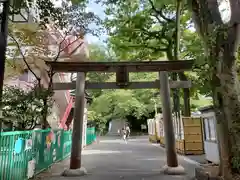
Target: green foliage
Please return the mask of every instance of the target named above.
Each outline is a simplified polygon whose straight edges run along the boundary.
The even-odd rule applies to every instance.
[[[176,32],[175,31],[175,21],[176,1],[156,1],[148,0],[120,1],[116,1],[106,0],[105,5],[107,6],[106,13],[109,17],[105,21],[105,26],[108,31],[110,36],[109,41],[110,46],[115,50],[116,54],[120,59],[137,60],[156,60],[162,57],[167,54],[168,60],[173,60],[173,49],[175,41]],[[189,24],[190,16],[187,11],[182,11],[181,22],[181,30],[185,29]],[[130,54],[126,52],[131,52]]]
[[[105,5],[107,6],[106,13],[110,17],[105,20],[105,24],[110,36],[109,41],[109,45],[114,51],[119,60],[133,61],[140,60],[174,60],[174,49],[176,42],[176,25],[175,21],[176,17],[176,1],[154,1],[150,0],[118,1],[106,0]],[[188,79],[192,80],[193,84],[193,88],[191,88],[191,94],[193,98],[197,97],[200,93],[209,95],[209,78],[206,76],[208,69],[201,64],[205,64],[205,59],[202,58],[204,52],[202,42],[196,33],[189,30],[188,29],[191,24],[190,12],[186,11],[184,5],[181,12],[180,25],[181,38],[180,36],[180,59],[200,59],[196,63],[195,67],[195,72],[189,72],[185,73]],[[143,76],[142,80],[149,80],[149,76]],[[144,91],[148,90],[137,90],[136,92]],[[154,81],[157,77],[155,75]],[[204,71],[200,71],[204,68]],[[181,93],[182,97],[183,93]]]
[[[146,104],[142,101],[141,101],[140,97],[137,98],[133,91],[129,90],[117,90],[115,91],[107,91],[109,92],[103,94],[94,100],[92,106],[91,104],[91,109],[95,111],[96,113],[101,115],[101,118],[105,119],[106,121],[113,118],[124,118],[128,115],[132,115],[137,118],[139,118],[143,115],[147,113],[148,113],[147,104]]]
[[[36,125],[41,123],[42,117],[42,112],[43,108],[44,108],[42,99],[46,96],[46,93],[49,93],[44,89],[35,87],[29,91],[24,91],[23,89],[12,86],[7,86],[4,88],[3,95],[3,115],[5,120],[12,122],[15,129],[20,130],[28,130],[33,129]],[[48,105],[49,109],[52,105],[51,96],[52,95],[48,94]]]
[[[232,168],[237,172],[239,172],[240,170],[240,157],[233,157],[231,161],[232,165]]]
[[[155,102],[157,107],[161,107],[161,102],[159,96],[159,90],[145,89],[139,90],[98,90],[98,93],[90,91],[94,98],[93,102],[90,106],[91,120],[95,120],[97,124],[103,128],[106,123],[110,120],[116,118],[125,118],[130,115],[137,119],[141,119],[142,116],[147,116],[155,110]],[[109,55],[104,47],[98,45],[92,45],[90,48],[90,56],[92,60],[99,61],[104,61],[112,60],[111,55]],[[130,81],[153,81],[158,79],[158,73],[130,73]],[[115,81],[115,75],[110,74],[88,73],[88,81],[103,82],[110,82]],[[205,105],[205,101],[202,103],[198,100],[199,96],[199,89],[194,89],[196,90],[191,92],[194,101],[191,103],[194,110],[200,106]],[[182,45],[182,49],[185,49],[181,55],[186,57],[186,50],[187,50],[189,58],[193,58],[195,54],[193,50],[190,51],[190,43],[183,46]],[[199,78],[197,73],[188,73],[187,76],[193,80],[194,86],[198,83]],[[189,41],[191,35],[193,35],[191,40],[193,41],[196,34],[191,32],[186,33],[187,38],[185,40],[183,37],[183,41]],[[134,52],[126,50],[120,52],[129,55],[126,60],[130,60],[131,56]],[[196,41],[196,43],[200,43],[200,41]],[[199,48],[195,48],[201,52]],[[181,100],[181,106],[183,103]],[[120,59],[119,57],[116,58]]]
[[[163,55],[162,52],[166,47],[166,41],[161,37],[163,33],[163,26],[159,25],[150,13],[151,10],[150,5],[137,0],[135,1],[122,1],[118,3],[118,6],[114,6],[113,4],[108,5],[106,13],[110,18],[105,20],[105,25],[108,30],[110,37],[109,41],[110,45],[114,50],[116,54],[120,59],[129,60],[139,60],[143,59],[152,60],[157,59]],[[131,51],[131,53],[127,52]]]
[[[76,5],[88,2],[87,0],[68,0],[71,1],[72,4],[75,5]]]
[[[102,45],[92,44],[90,44],[89,47],[89,53],[90,57],[89,58],[93,61],[99,61],[103,62],[104,61],[106,62],[111,61],[115,61],[115,57],[114,56],[109,50],[109,49]],[[93,82],[104,82],[108,80],[114,74],[110,73],[104,73],[94,72],[91,72],[87,73],[87,80]],[[89,90],[90,95],[96,98],[102,94],[103,90]]]
[[[96,111],[88,110],[88,121],[91,121],[89,122],[93,121],[95,123],[93,123],[96,129],[96,131],[100,133],[100,134],[104,134],[103,133],[106,128],[106,126],[107,120],[101,117],[101,114],[97,114],[97,112]]]
[[[60,8],[56,8],[52,0],[37,0],[37,6],[39,10],[40,14],[39,13],[41,22],[42,26],[43,25],[50,22],[56,22],[56,25],[64,26],[61,21],[58,21],[63,17],[63,13]],[[33,0],[13,0],[11,4],[11,9],[10,14],[19,14],[20,10],[24,8],[26,9],[32,6]]]
[[[209,96],[210,94],[211,89],[210,88],[210,84],[211,74],[209,74],[210,69],[210,65],[208,64],[204,54],[204,47],[203,42],[195,31],[194,32],[187,29],[185,29],[182,33],[181,41],[182,39],[181,48],[181,58],[184,59],[195,59],[195,63],[194,65],[193,72],[187,72],[186,74],[193,84],[192,91],[196,96],[196,93],[201,93],[201,94]]]
[[[78,31],[78,33],[82,33],[82,35],[91,34],[97,36],[101,33],[101,27],[100,29],[101,19],[93,12],[86,11],[87,6],[86,1],[83,1],[77,4],[74,4],[70,6],[67,4],[63,5],[62,9],[60,10],[64,12],[64,15],[62,19],[59,19],[66,24],[63,26],[68,29],[68,28],[72,27]],[[98,28],[93,28],[95,24]]]

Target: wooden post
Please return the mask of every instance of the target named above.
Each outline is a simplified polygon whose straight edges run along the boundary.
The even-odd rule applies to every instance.
[[[75,101],[74,118],[73,122],[72,139],[72,145],[70,161],[70,169],[79,169],[81,168],[81,164],[82,144],[82,140],[83,124],[84,118],[85,98],[85,92],[84,94],[85,86],[85,73],[81,72],[78,72],[77,75],[76,86]]]
[[[160,90],[162,105],[163,118],[165,142],[167,159],[167,166],[170,167],[176,167],[178,166],[178,162],[177,157],[175,145],[175,136],[174,131],[172,114],[171,109],[170,89],[169,86],[168,73],[166,72],[161,72],[159,73],[160,85]]]

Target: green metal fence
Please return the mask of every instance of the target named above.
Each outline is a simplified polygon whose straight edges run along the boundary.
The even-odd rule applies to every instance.
[[[46,169],[54,163],[62,160],[70,155],[71,149],[71,141],[72,131],[52,130],[47,130],[22,131],[2,132],[0,136],[0,180],[26,180],[38,173]],[[91,144],[96,138],[95,132],[95,128],[88,128],[86,134],[87,141],[87,145]]]

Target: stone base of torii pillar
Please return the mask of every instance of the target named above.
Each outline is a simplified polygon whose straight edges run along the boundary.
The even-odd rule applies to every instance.
[[[83,167],[82,167],[78,169],[65,169],[62,174],[62,176],[69,177],[74,177],[83,176],[87,174],[87,170]]]
[[[181,166],[180,165],[176,167],[170,167],[166,165],[162,168],[162,172],[165,174],[170,175],[180,175],[185,174],[185,169]]]

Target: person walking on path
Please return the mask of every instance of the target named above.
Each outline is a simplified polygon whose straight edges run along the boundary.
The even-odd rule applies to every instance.
[[[121,131],[123,140],[127,143],[127,132],[125,128],[121,128],[123,129]]]
[[[126,133],[126,139],[128,139],[130,135],[130,129],[129,125],[126,125],[126,129],[125,127]]]

